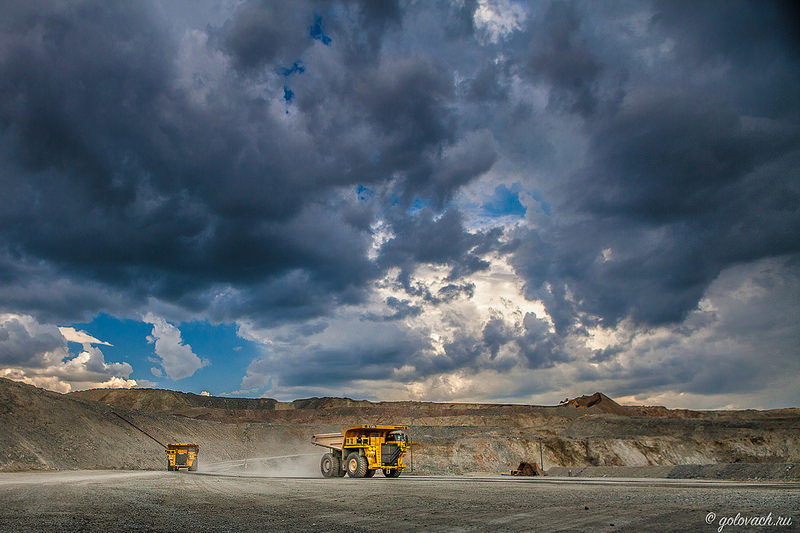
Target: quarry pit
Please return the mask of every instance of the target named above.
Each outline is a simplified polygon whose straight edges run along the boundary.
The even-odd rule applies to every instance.
[[[607,530],[612,531],[716,531],[720,524],[706,517],[767,515],[789,517],[793,522],[774,531],[796,531],[800,522],[800,410],[744,411],[697,411],[621,406],[600,392],[554,406],[355,401],[344,398],[314,398],[285,403],[267,399],[210,398],[164,390],[98,390],[62,395],[0,378],[0,500],[0,522],[10,531],[93,530],[203,531],[378,531],[382,530],[441,531]],[[413,470],[396,479],[321,478],[319,449],[310,444],[310,436],[358,423],[407,424],[415,445]],[[200,472],[166,472],[163,448],[113,414],[117,412],[165,441],[200,443]],[[522,461],[543,463],[547,476],[519,477],[506,475]]]

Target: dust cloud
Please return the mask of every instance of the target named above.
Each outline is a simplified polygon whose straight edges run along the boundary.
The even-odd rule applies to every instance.
[[[268,477],[296,477],[300,478],[321,477],[319,464],[322,453],[306,453],[302,454],[282,455],[266,457],[258,457],[214,463],[206,465],[200,464],[199,472],[233,475]]]

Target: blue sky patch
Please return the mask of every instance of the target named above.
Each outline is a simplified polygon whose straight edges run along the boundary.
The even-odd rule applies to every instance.
[[[294,62],[290,68],[282,68],[282,76],[288,77],[294,73],[301,74],[305,72],[305,67],[302,62],[303,61],[299,60]]]
[[[236,324],[222,324],[214,325],[206,321],[196,321],[171,324],[179,329],[183,344],[191,346],[192,352],[202,359],[210,360],[210,364],[196,371],[193,375],[183,379],[173,380],[166,376],[155,378],[150,371],[150,367],[160,367],[159,359],[154,350],[154,345],[146,340],[154,332],[151,324],[135,320],[119,319],[107,314],[100,314],[89,323],[74,323],[70,326],[114,346],[96,345],[102,352],[106,363],[117,362],[128,362],[134,370],[128,379],[155,381],[157,387],[198,393],[205,390],[215,395],[241,389],[241,381],[251,361],[261,355],[257,345],[238,336]],[[73,357],[82,351],[81,345],[69,342],[70,353]]]
[[[371,189],[359,184],[356,189],[357,196],[360,201],[369,201],[375,196],[375,192]]]
[[[431,206],[432,204],[431,200],[425,200],[415,197],[412,202],[411,206],[407,210],[408,215],[412,215],[426,208]]]
[[[322,16],[316,16],[314,25],[309,27],[309,33],[312,39],[318,40],[322,42],[325,46],[330,46],[332,40],[329,36],[325,34],[322,28]]]
[[[492,196],[486,202],[481,205],[481,209],[488,215],[497,217],[502,216],[518,216],[522,217],[526,214],[527,208],[520,203],[519,195],[521,188],[519,183],[514,183],[510,189],[504,184],[501,184],[496,187]]]

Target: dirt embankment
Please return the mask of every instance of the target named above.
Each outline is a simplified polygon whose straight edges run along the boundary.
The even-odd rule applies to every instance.
[[[765,411],[692,411],[622,406],[600,393],[551,406],[356,401],[344,398],[314,398],[284,403],[269,399],[236,399],[208,397],[163,390],[96,390],[60,395],[0,378],[0,423],[5,431],[0,432],[0,470],[82,468],[162,468],[165,459],[155,443],[114,416],[113,410],[137,423],[163,442],[200,442],[202,461],[210,462],[322,452],[308,443],[314,433],[337,431],[346,425],[388,423],[409,425],[415,442],[414,469],[420,473],[504,472],[513,469],[521,460],[543,462],[545,468],[624,467],[652,468],[683,465],[800,463],[800,409]],[[798,469],[789,468],[790,475],[799,478]]]
[[[163,442],[197,442],[201,444],[201,464],[255,457],[317,452],[308,442],[307,428],[276,425],[226,424],[157,413],[149,413],[46,391],[21,383],[0,378],[0,471],[78,469],[163,469],[166,464],[166,456],[159,445],[115,416],[115,411]]]

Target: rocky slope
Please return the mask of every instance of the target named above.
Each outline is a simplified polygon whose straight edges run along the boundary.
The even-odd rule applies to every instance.
[[[164,456],[155,443],[117,418],[114,411],[128,418],[164,442],[200,442],[204,463],[297,454],[319,454],[323,451],[308,444],[311,434],[336,431],[347,425],[386,423],[410,425],[415,444],[414,462],[417,473],[501,472],[510,470],[522,460],[543,461],[545,468],[626,467],[651,468],[681,465],[754,464],[775,465],[763,471],[789,472],[780,476],[800,479],[800,469],[790,466],[800,462],[800,409],[761,411],[693,411],[621,406],[600,392],[552,406],[356,401],[342,398],[314,398],[283,403],[268,399],[237,399],[208,397],[161,390],[93,390],[60,395],[0,378],[0,470],[44,468],[163,468]],[[674,470],[689,477],[689,470]]]
[[[162,442],[197,442],[201,444],[201,464],[240,459],[246,457],[316,453],[316,449],[308,443],[307,428],[287,426],[227,424],[128,409],[42,390],[25,384],[0,378],[0,471],[78,469],[165,469],[166,457],[159,445],[118,418],[114,411],[142,428]]]

